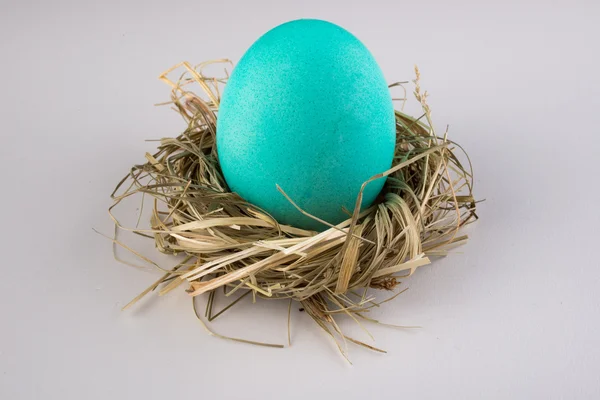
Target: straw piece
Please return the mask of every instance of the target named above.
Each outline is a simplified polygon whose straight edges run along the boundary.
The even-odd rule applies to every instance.
[[[350,243],[343,256],[340,268],[338,279],[336,284],[335,293],[340,294],[346,292],[351,278],[357,265],[357,261],[359,254],[359,247],[361,244],[360,240],[355,237],[351,237],[349,241]],[[359,225],[355,230],[354,234],[359,237],[362,233],[364,225]]]

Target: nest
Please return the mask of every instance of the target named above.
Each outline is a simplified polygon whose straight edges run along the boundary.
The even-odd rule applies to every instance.
[[[392,290],[419,267],[430,263],[431,258],[446,255],[449,249],[465,242],[468,236],[459,234],[460,228],[476,219],[471,165],[461,147],[434,130],[426,93],[420,88],[418,68],[414,82],[414,95],[424,111],[420,117],[414,118],[400,111],[395,111],[397,140],[392,168],[366,181],[387,177],[386,183],[376,203],[361,213],[362,188],[353,213],[348,212],[348,219],[334,226],[309,214],[280,188],[279,192],[304,214],[329,226],[324,232],[314,232],[280,224],[266,212],[229,191],[220,169],[216,146],[216,124],[221,90],[227,79],[207,76],[203,71],[209,64],[229,62],[221,60],[194,66],[184,62],[165,72],[160,78],[172,87],[171,104],[187,123],[187,129],[176,138],[162,138],[155,154],[146,154],[146,163],[134,166],[113,192],[114,204],[109,211],[118,231],[127,230],[153,239],[159,252],[185,256],[173,269],[166,270],[114,238],[115,242],[162,270],[165,274],[125,307],[129,306],[153,290],[163,295],[183,284],[190,296],[208,295],[207,308],[204,317],[211,321],[216,316],[212,308],[218,288],[237,299],[230,306],[247,295],[275,299],[297,301],[313,320],[336,340],[343,354],[348,341],[376,350],[380,350],[345,335],[336,324],[337,316],[346,315],[357,321],[378,322],[368,317],[368,310],[378,305],[369,288]],[[111,210],[123,200],[134,195],[152,196],[154,200],[148,229],[123,227]],[[167,76],[177,69],[184,69],[178,80],[173,81]],[[195,313],[208,331],[215,335],[200,315],[193,300]],[[457,155],[467,160],[465,167]]]

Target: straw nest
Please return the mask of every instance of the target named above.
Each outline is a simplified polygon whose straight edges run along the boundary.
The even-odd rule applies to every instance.
[[[376,321],[368,317],[368,311],[378,304],[368,288],[392,290],[399,284],[399,279],[409,276],[419,267],[430,263],[431,257],[447,255],[447,250],[466,241],[468,236],[459,234],[460,228],[476,219],[472,168],[460,146],[434,131],[426,93],[421,90],[417,68],[413,94],[424,110],[418,119],[396,110],[396,149],[392,168],[369,179],[388,178],[376,203],[359,214],[362,192],[358,195],[355,210],[346,221],[319,233],[280,224],[266,212],[230,192],[220,170],[215,139],[220,93],[227,79],[206,76],[203,70],[210,64],[221,63],[230,64],[226,59],[194,66],[182,62],[159,77],[173,88],[170,103],[187,122],[187,129],[176,138],[162,138],[155,154],[146,154],[147,162],[133,167],[112,193],[114,203],[109,212],[115,223],[116,231],[127,230],[153,239],[158,250],[163,253],[184,256],[179,264],[170,270],[164,269],[115,238],[114,243],[122,246],[165,272],[158,280],[126,306],[127,307],[155,289],[161,296],[184,283],[189,296],[209,295],[204,317],[211,321],[216,316],[211,309],[218,288],[237,301],[247,295],[276,299],[295,301],[335,340],[344,355],[346,340],[379,351],[367,344],[346,336],[338,327],[335,317],[346,314],[356,321]],[[121,225],[111,210],[123,200],[133,195],[152,196],[154,200],[148,229],[128,228]],[[208,331],[217,336],[198,313],[193,300],[195,313]],[[172,81],[168,76],[176,70],[184,71],[178,80]],[[278,189],[295,207],[307,215],[282,189]],[[244,339],[227,338],[259,344]]]

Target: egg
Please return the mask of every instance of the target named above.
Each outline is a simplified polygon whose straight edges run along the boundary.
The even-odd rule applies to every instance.
[[[354,36],[345,29],[327,21],[304,19],[284,23],[267,32],[250,47],[233,70],[222,95],[217,118],[217,152],[224,177],[231,191],[269,213],[280,223],[322,232],[327,226],[301,213],[277,190],[277,184],[303,210],[334,225],[349,218],[348,211],[353,212],[361,184],[369,178],[390,168],[395,149],[395,119],[391,96],[382,72],[369,50]],[[363,209],[373,203],[386,181],[382,178],[368,184],[364,192]]]

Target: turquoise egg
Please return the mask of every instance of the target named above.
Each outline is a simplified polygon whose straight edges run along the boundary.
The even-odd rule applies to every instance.
[[[231,191],[238,193],[245,200],[262,208],[282,223],[301,228],[322,231],[328,227],[300,213],[277,189],[278,184],[300,208],[332,224],[336,224],[350,217],[342,208],[352,212],[362,183],[371,177],[390,168],[395,148],[395,116],[390,93],[382,72],[368,49],[353,35],[337,25],[325,21],[305,19],[288,22],[274,28],[262,36],[248,49],[232,72],[224,90],[218,113],[217,132],[217,152],[224,177]],[[364,191],[363,208],[373,203],[385,183],[383,178],[370,183]]]

